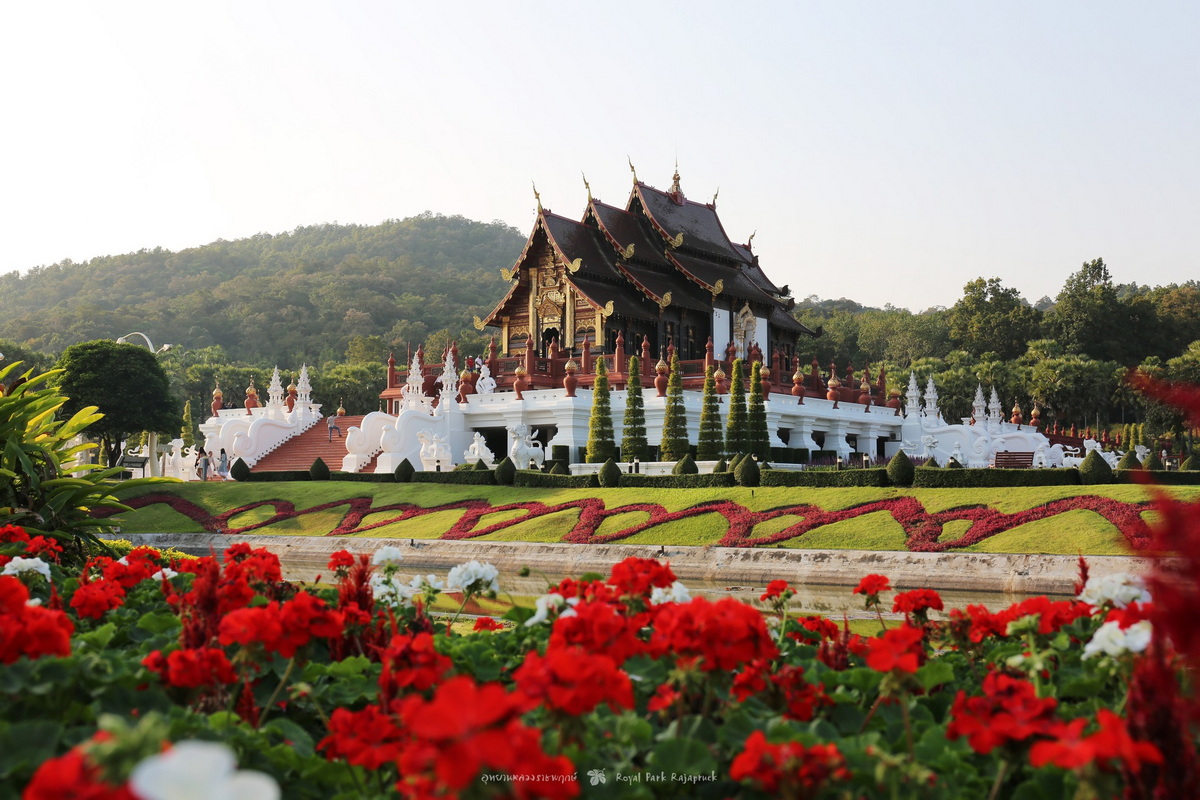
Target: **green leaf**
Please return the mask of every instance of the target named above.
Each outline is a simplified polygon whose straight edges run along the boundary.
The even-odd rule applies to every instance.
[[[5,779],[21,768],[37,766],[55,755],[64,729],[61,723],[48,720],[33,720],[25,722],[17,722],[0,728],[0,779]]]
[[[916,677],[922,687],[927,691],[934,687],[952,682],[954,678],[954,669],[949,663],[935,659],[928,662],[917,670]]]
[[[166,612],[155,613],[147,614],[139,618],[136,624],[138,628],[157,634],[165,633],[179,628],[181,624],[179,618],[172,613]]]
[[[313,738],[305,729],[295,722],[285,717],[276,717],[263,726],[263,730],[270,730],[279,733],[287,745],[295,750],[297,754],[303,757],[307,757],[313,754]]]
[[[703,742],[688,738],[677,738],[660,742],[651,752],[647,762],[651,772],[666,773],[668,778],[672,775],[698,775],[707,774],[717,769],[717,763],[709,749]]]

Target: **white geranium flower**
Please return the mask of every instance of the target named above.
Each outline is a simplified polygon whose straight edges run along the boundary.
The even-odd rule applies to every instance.
[[[47,582],[51,581],[50,565],[38,558],[28,558],[19,556],[14,558],[5,565],[1,575],[20,576],[25,573],[35,572],[41,574]]]
[[[422,593],[428,590],[435,591],[441,591],[445,588],[443,582],[433,574],[414,576],[409,583],[410,588],[417,593]]]
[[[162,582],[175,577],[179,574],[168,567],[162,567],[159,571],[151,575],[151,579]]]
[[[1110,604],[1118,608],[1124,608],[1134,602],[1147,603],[1153,599],[1145,587],[1144,580],[1139,576],[1126,573],[1117,573],[1113,574],[1090,577],[1078,599],[1097,607]]]
[[[456,566],[449,571],[445,584],[447,591],[469,593],[490,592],[499,592],[498,569],[493,565],[473,560]]]
[[[535,614],[524,622],[525,626],[533,626],[548,621],[550,612],[561,608],[567,603],[561,594],[552,593],[538,597],[535,601]]]
[[[141,761],[135,768],[130,778],[130,786],[141,800],[279,800],[281,793],[280,787],[272,777],[260,772],[248,770],[237,770],[236,759],[232,750],[222,743],[190,740],[177,743],[169,750]]]
[[[399,547],[389,545],[381,548],[374,553],[372,559],[372,564],[376,566],[385,566],[391,564],[399,564],[403,559],[403,554]]]
[[[1100,627],[1085,646],[1083,658],[1087,659],[1102,653],[1115,657],[1128,652],[1143,652],[1152,639],[1152,625],[1147,619],[1134,624],[1122,630],[1118,621],[1107,622]]]
[[[650,603],[656,605],[666,603],[688,603],[692,600],[689,589],[680,581],[675,581],[669,588],[655,587],[653,589],[650,598]]]
[[[32,598],[27,600],[25,604],[28,607],[32,607],[41,606],[44,602],[39,598]]]
[[[373,595],[377,602],[396,608],[409,607],[413,605],[413,598],[417,593],[412,586],[399,580],[393,576],[389,576],[376,573],[371,575],[370,585]]]

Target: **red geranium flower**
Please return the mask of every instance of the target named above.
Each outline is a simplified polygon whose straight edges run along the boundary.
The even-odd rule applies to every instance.
[[[566,648],[549,648],[543,658],[534,649],[527,653],[524,663],[515,671],[514,678],[519,689],[531,697],[537,698],[550,708],[574,715],[585,714],[604,702],[613,710],[633,708],[633,690],[629,675],[618,668],[611,658],[597,654],[590,654],[577,647]]]
[[[885,576],[877,574],[868,574],[860,580],[859,584],[854,588],[853,593],[871,596],[876,596],[885,591],[891,590],[889,579]]]
[[[773,660],[779,653],[766,627],[762,614],[751,606],[732,598],[723,598],[715,603],[699,596],[688,603],[667,604],[659,607],[649,645],[651,652],[657,656],[672,654],[677,657],[700,657],[702,670],[733,670],[756,659]],[[560,619],[555,628],[564,621]]]
[[[1054,715],[1057,703],[1053,698],[1038,699],[1034,686],[1029,681],[993,671],[983,679],[984,696],[968,697],[960,690],[951,709],[952,720],[947,728],[947,738],[954,739],[966,736],[973,750],[984,755],[1009,742],[1023,742],[1038,735],[1052,735],[1060,726]]]
[[[9,664],[24,656],[33,660],[45,655],[64,656],[70,655],[70,638],[74,630],[73,623],[67,615],[60,610],[28,605],[29,595],[28,590],[20,580],[12,576],[0,576],[0,664]]]
[[[918,613],[931,609],[938,610],[943,610],[943,602],[940,596],[936,591],[922,588],[900,593],[895,596],[893,604],[893,612]]]
[[[482,616],[476,618],[473,628],[474,632],[485,631],[491,631],[502,630],[504,626],[492,617]]]
[[[911,674],[916,672],[924,656],[924,651],[922,646],[923,634],[922,629],[913,627],[905,623],[899,627],[885,631],[882,636],[868,640],[867,666],[877,671],[884,672],[898,671]]]
[[[662,563],[656,560],[630,557],[612,566],[609,582],[622,595],[649,596],[653,588],[657,587],[668,588],[675,582],[676,578],[668,563]]]
[[[817,745],[807,748],[796,742],[770,744],[761,730],[756,730],[747,738],[743,752],[734,758],[730,768],[730,777],[739,781],[748,781],[769,794],[788,797],[812,797],[830,782],[848,780],[850,773],[840,752],[834,744]]]
[[[74,609],[80,617],[99,619],[108,611],[122,605],[126,593],[118,582],[103,580],[93,580],[79,586],[71,597],[70,607]]]
[[[381,660],[383,668],[378,680],[384,704],[407,690],[424,691],[435,685],[452,667],[452,660],[436,651],[434,637],[425,631],[414,635],[398,635],[393,637],[383,652]]]
[[[124,785],[116,786],[104,780],[100,768],[85,755],[84,744],[72,749],[63,755],[46,761],[40,765],[22,794],[22,800],[64,800],[68,798],[75,800],[137,800],[136,796]],[[107,734],[99,733],[92,740],[97,741],[107,738]]]
[[[354,566],[355,562],[355,558],[349,551],[342,549],[331,554],[328,563],[328,569],[333,570],[347,570]]]
[[[787,581],[783,580],[773,580],[768,583],[765,593],[760,596],[760,601],[772,600],[778,598],[785,598],[795,594],[795,592]]]
[[[329,719],[329,734],[316,745],[329,759],[341,758],[351,764],[374,770],[382,765],[397,762],[405,745],[410,738],[393,717],[382,712],[378,706],[370,705],[358,712],[344,708],[336,708]]]
[[[647,706],[648,711],[653,712],[657,712],[668,708],[676,703],[682,695],[678,690],[669,683],[664,683],[659,686],[654,694],[649,700]]]

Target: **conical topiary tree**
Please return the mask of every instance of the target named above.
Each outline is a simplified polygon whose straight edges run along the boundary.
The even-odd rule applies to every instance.
[[[672,475],[681,475],[698,474],[699,470],[693,457],[688,453],[678,460],[672,470]]]
[[[732,363],[729,391],[729,408],[727,416],[725,442],[726,452],[732,455],[746,452],[748,445],[748,422],[744,378],[744,361],[739,358]]]
[[[751,387],[747,413],[747,451],[764,462],[769,458],[769,436],[763,392],[761,373],[762,362],[754,361],[751,368]]]
[[[598,473],[598,479],[601,487],[606,488],[615,488],[620,486],[622,475],[621,469],[611,457],[605,461]]]
[[[394,471],[395,482],[411,482],[412,477],[416,470],[409,460],[405,457],[397,466]]]
[[[602,463],[615,457],[615,443],[611,411],[611,400],[606,361],[603,357],[598,357],[596,361],[592,404],[589,423],[589,434],[586,448],[585,461],[589,463]]]
[[[903,450],[899,450],[889,462],[886,469],[890,485],[904,487],[911,486],[915,475],[915,468],[910,459]]]
[[[747,487],[755,487],[760,484],[761,474],[757,461],[752,457],[748,455],[741,459],[734,471],[735,479],[739,485]]]
[[[183,423],[180,435],[185,447],[189,448],[193,447],[195,443],[194,436],[194,425],[191,408],[190,400],[186,400],[183,412]]]
[[[1091,450],[1079,466],[1080,481],[1084,484],[1101,484],[1112,483],[1114,479],[1113,470],[1098,450]]]
[[[326,463],[318,456],[310,466],[309,471],[311,480],[326,481],[330,479],[330,470]]]
[[[250,480],[251,472],[249,467],[243,459],[239,458],[234,461],[230,469],[230,477],[237,481],[243,482]],[[328,468],[325,468],[325,478],[319,478],[315,477],[310,468],[310,477],[319,480],[328,480],[329,474]],[[313,468],[315,468],[317,462],[314,462]],[[320,462],[323,467],[323,462]]]
[[[724,438],[720,416],[720,408],[715,389],[715,366],[709,365],[706,369],[705,379],[703,387],[701,414],[699,424],[697,455],[698,461],[719,460],[724,452]]]
[[[1187,457],[1182,463],[1180,467],[1180,471],[1200,471],[1200,458],[1193,454]]]
[[[686,414],[683,400],[681,372],[677,355],[672,354],[664,417],[662,438],[660,446],[660,461],[676,461],[688,454],[688,438]]]
[[[494,471],[494,476],[495,480],[498,485],[513,485],[517,470],[511,458],[506,456],[502,461],[498,463]]]
[[[628,360],[626,392],[626,403],[623,423],[624,425],[621,453],[623,460],[632,462],[635,458],[643,460],[647,459],[649,448],[646,430],[643,394],[640,376],[640,366],[638,356],[630,356]]]
[[[1146,470],[1154,471],[1156,470],[1160,471],[1164,469],[1163,463],[1157,452],[1152,448],[1147,455],[1143,463]]]
[[[1119,461],[1117,467],[1118,470],[1126,470],[1137,469],[1142,466],[1133,449],[1131,447]]]

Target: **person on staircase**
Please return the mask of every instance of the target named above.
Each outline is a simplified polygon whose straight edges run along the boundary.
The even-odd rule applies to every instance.
[[[337,417],[331,414],[327,417],[328,433],[328,441],[331,442],[335,431],[340,438],[342,438],[342,433],[337,423]]]

